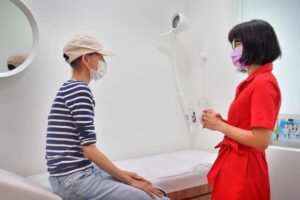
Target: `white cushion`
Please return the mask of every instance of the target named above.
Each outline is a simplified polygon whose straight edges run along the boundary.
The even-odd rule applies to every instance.
[[[25,179],[25,178],[10,172],[0,169],[0,188],[1,200],[21,200],[19,199],[26,200],[62,200],[60,197],[36,185],[30,181]]]

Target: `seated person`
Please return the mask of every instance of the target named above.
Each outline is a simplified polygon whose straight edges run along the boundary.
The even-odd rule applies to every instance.
[[[96,200],[149,200],[151,199],[164,200],[168,199],[163,191],[155,187],[149,182],[135,173],[121,170],[110,161],[96,146],[96,136],[94,124],[94,110],[95,104],[91,89],[88,85],[92,79],[97,81],[105,75],[107,65],[103,57],[112,55],[112,53],[103,49],[102,45],[95,39],[87,35],[78,35],[68,42],[64,48],[64,57],[66,61],[72,67],[72,77],[61,86],[53,103],[48,119],[46,154],[50,182],[54,192],[65,200],[77,200],[81,199]]]

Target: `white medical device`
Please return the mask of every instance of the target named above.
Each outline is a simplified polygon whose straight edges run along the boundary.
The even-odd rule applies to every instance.
[[[165,33],[159,35],[162,36],[171,36],[169,37],[171,52],[172,64],[176,87],[177,89],[179,102],[183,112],[185,116],[186,121],[189,127],[190,133],[194,133],[198,132],[199,128],[199,123],[197,122],[197,118],[195,110],[192,107],[185,94],[180,85],[180,83],[178,75],[176,59],[174,53],[174,43],[176,39],[176,34],[179,32],[187,30],[188,26],[188,22],[186,17],[183,14],[179,13],[175,13],[173,16],[171,21],[172,25],[172,29]]]
[[[165,36],[170,34],[171,33],[176,33],[180,31],[184,31],[188,29],[188,26],[189,24],[186,17],[183,14],[179,13],[175,13],[172,17],[171,21],[172,29],[170,31],[160,34],[160,36]]]

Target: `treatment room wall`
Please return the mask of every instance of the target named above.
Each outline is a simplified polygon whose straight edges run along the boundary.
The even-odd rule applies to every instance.
[[[80,33],[89,33],[103,42],[105,47],[114,51],[117,55],[107,59],[108,65],[108,74],[98,82],[93,82],[91,86],[96,102],[96,116],[95,120],[98,139],[98,147],[112,159],[117,160],[141,156],[187,149],[194,145],[200,149],[212,151],[215,144],[220,138],[222,134],[207,132],[201,129],[196,138],[192,137],[188,130],[178,102],[170,58],[164,53],[162,46],[166,47],[166,38],[161,38],[158,34],[170,30],[170,19],[175,12],[182,12],[189,18],[191,25],[190,30],[178,36],[183,49],[177,48],[178,52],[185,52],[187,57],[181,55],[178,59],[182,82],[189,98],[198,113],[202,107],[197,102],[204,97],[211,99],[210,104],[217,110],[226,116],[228,106],[233,97],[238,76],[231,65],[229,57],[230,51],[230,46],[227,41],[227,34],[230,29],[237,21],[237,0],[218,1],[194,0],[130,0],[126,1],[122,0],[67,0],[37,1],[23,0],[37,21],[40,36],[39,47],[36,57],[28,69],[18,75],[0,80],[0,124],[0,167],[24,175],[37,173],[46,171],[44,154],[47,119],[50,107],[58,89],[65,80],[69,79],[71,70],[62,57],[62,49],[66,42],[74,35]],[[207,61],[200,56],[206,52],[208,57]]]
[[[183,116],[177,101],[176,89],[173,80],[172,71],[169,58],[159,51],[160,33],[170,28],[170,18],[174,13],[185,9],[185,1],[163,0],[148,1],[132,0],[128,1],[120,0],[66,0],[36,1],[24,0],[25,5],[29,8],[36,20],[38,25],[40,37],[38,53],[33,62],[25,72],[12,77],[0,80],[0,120],[1,124],[0,129],[1,136],[0,145],[0,168],[9,170],[24,175],[42,172],[46,170],[46,164],[44,159],[47,118],[52,102],[60,85],[70,78],[70,67],[63,61],[62,50],[66,42],[73,36],[80,33],[88,33],[102,41],[105,47],[114,51],[116,56],[107,59],[108,65],[108,72],[104,79],[90,84],[96,101],[96,116],[95,120],[98,137],[98,147],[111,158],[115,160],[185,149],[189,148],[190,141]]]
[[[191,20],[191,29],[182,35],[180,39],[183,44],[188,44],[188,53],[191,69],[190,73],[186,77],[186,91],[188,90],[189,98],[199,116],[203,108],[211,108],[220,113],[226,120],[228,109],[234,97],[235,91],[240,75],[236,70],[231,61],[230,56],[232,49],[228,39],[228,33],[233,26],[239,23],[239,0],[212,1],[198,0],[188,0],[188,13],[187,17]],[[223,135],[217,132],[207,130],[200,127],[198,134],[191,134],[192,138],[192,146],[198,149],[210,151],[215,151],[214,146],[222,139]]]

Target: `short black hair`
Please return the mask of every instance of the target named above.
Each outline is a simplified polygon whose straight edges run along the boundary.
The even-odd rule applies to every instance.
[[[16,67],[14,65],[10,64],[7,65],[7,66],[9,70],[10,71],[14,69],[16,69]]]
[[[83,55],[80,56],[71,62],[70,65],[73,69],[74,68],[80,65],[81,61]],[[63,57],[65,58],[66,62],[69,58],[66,54],[63,54]],[[90,56],[92,55],[96,53],[97,52],[93,52],[91,53],[86,54]]]
[[[243,46],[243,53],[239,61],[247,65],[256,64],[260,65],[264,65],[272,62],[282,55],[279,43],[275,32],[272,26],[268,22],[261,20],[256,19],[246,22],[241,23],[233,27],[230,31],[228,35],[228,39],[231,44],[235,41],[240,41]]]
[[[82,56],[79,57],[75,59],[75,60],[70,63],[70,65],[73,69],[74,68],[80,65],[82,57]]]

